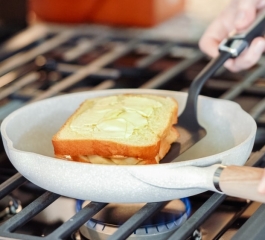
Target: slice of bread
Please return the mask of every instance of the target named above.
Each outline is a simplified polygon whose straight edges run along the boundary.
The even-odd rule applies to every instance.
[[[109,164],[143,164],[158,163],[163,158],[170,148],[171,144],[178,138],[178,134],[175,128],[171,126],[177,122],[177,113],[178,109],[177,102],[172,98],[153,95],[147,95],[126,94],[96,98],[85,100],[80,106],[65,123],[52,139],[55,155],[61,158],[67,157],[69,159],[86,162]]]

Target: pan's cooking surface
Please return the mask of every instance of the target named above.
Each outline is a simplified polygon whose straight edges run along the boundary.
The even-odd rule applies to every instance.
[[[49,97],[58,94],[76,92],[86,90],[117,88],[155,88],[182,91],[186,91],[193,79],[208,61],[198,50],[197,45],[192,43],[170,42],[156,39],[137,39],[123,35],[105,38],[102,34],[94,29],[83,29],[74,33],[70,31],[62,32],[56,29],[48,30],[43,26],[42,28],[36,28],[24,39],[31,43],[25,48],[17,49],[1,55],[0,72],[0,119],[4,118],[10,113],[28,102]],[[172,239],[187,239],[198,227],[204,239],[217,239],[221,237],[235,234],[238,228],[255,212],[259,205],[249,203],[244,200],[229,198],[223,203],[224,197],[217,194],[206,193],[191,197],[193,214],[188,222],[176,232]],[[238,73],[230,73],[222,69],[208,81],[201,94],[211,97],[229,99],[238,103],[255,118],[258,125],[258,129],[253,152],[260,150],[265,143],[264,135],[265,129],[265,110],[264,98],[265,92],[263,58],[259,63],[249,71]],[[60,229],[56,228],[75,214],[73,208],[75,203],[73,199],[58,198],[57,194],[45,193],[35,203],[27,208],[27,212],[42,211],[37,217],[24,225],[21,219],[25,219],[25,211],[15,219],[0,228],[0,233],[11,238],[30,239],[29,235],[41,236],[46,235],[56,229],[58,234],[70,235],[67,229],[66,225],[73,227],[73,232],[81,226],[85,220],[81,220],[82,214],[86,214],[87,218],[94,213],[89,210],[96,212],[106,205],[99,203],[94,203],[74,218],[77,221],[70,221]],[[258,219],[264,211],[262,207],[247,225],[237,233],[238,239],[259,239],[258,237],[263,235],[262,226],[252,225],[254,220],[262,225],[264,221]],[[45,191],[31,184],[24,184],[11,194],[21,200],[23,208]],[[1,177],[2,183],[15,173],[15,172],[2,148],[0,157],[1,161]],[[264,158],[264,149],[252,155],[249,164],[255,164],[262,165]],[[25,181],[21,176],[15,175],[13,179],[9,181],[8,187],[18,186]],[[0,196],[6,195],[6,184],[1,186]],[[54,201],[52,205],[46,212],[39,209]],[[18,233],[28,233],[24,236],[8,234],[14,231]],[[148,205],[150,209],[155,209],[158,205]],[[116,235],[112,239],[125,239]],[[31,219],[30,213],[26,218]],[[246,235],[251,232],[252,236]],[[34,226],[35,231],[31,232]],[[35,206],[39,206],[37,211]],[[129,222],[130,227],[133,222]]]

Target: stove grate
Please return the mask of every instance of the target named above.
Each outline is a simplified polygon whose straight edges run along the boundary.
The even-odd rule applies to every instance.
[[[35,101],[56,95],[67,93],[71,87],[79,84],[84,80],[89,90],[127,87],[134,83],[137,88],[156,88],[185,91],[191,82],[208,60],[198,51],[196,45],[156,40],[150,40],[133,37],[113,37],[95,33],[94,29],[87,32],[83,29],[50,32],[45,29],[33,27],[25,32],[32,34],[32,39],[27,39],[28,48],[26,45],[9,53],[0,51],[0,59],[4,59],[0,64],[0,84],[7,84],[0,89],[0,97],[6,94],[0,101],[0,121],[11,112],[29,102]],[[257,136],[255,143],[256,148],[246,165],[265,167],[265,147],[261,148],[265,141],[265,101],[264,97],[265,91],[264,77],[265,72],[263,57],[256,67],[245,73],[233,74],[221,69],[207,82],[203,90],[204,95],[236,101],[256,119],[258,127]],[[0,236],[9,239],[35,240],[44,239],[67,239],[99,211],[107,205],[106,203],[91,202],[48,235],[42,236],[30,236],[15,231],[59,198],[56,193],[45,192],[21,211],[0,226]],[[188,239],[227,197],[216,193],[208,198],[169,239]],[[109,239],[122,240],[129,236],[147,218],[159,210],[166,202],[148,203],[119,228]],[[265,224],[262,219],[265,209],[263,204],[245,223],[234,236],[235,239],[262,239],[265,229]],[[0,185],[0,199],[28,181],[17,172]],[[94,49],[106,45],[110,52],[104,52],[104,46],[99,56],[95,57],[96,51],[90,56],[84,56],[80,61],[79,56],[85,48],[86,53],[91,53]],[[21,93],[19,88],[28,87],[33,81],[35,85]],[[140,51],[137,61],[131,56],[134,51]],[[90,79],[98,79],[105,80],[90,85]],[[119,59],[129,57],[124,65],[120,64]],[[233,224],[234,218],[225,226],[226,230]],[[42,86],[43,74],[49,80]],[[61,46],[61,52],[68,48],[59,58]],[[247,101],[242,102],[242,96],[246,97]],[[165,68],[158,67],[157,61]],[[54,49],[58,49],[59,53],[55,53]],[[5,82],[8,77],[10,83]],[[128,62],[133,64],[127,67]],[[1,45],[3,50],[6,45]],[[36,78],[40,78],[35,84]]]
[[[0,199],[1,199],[8,194],[21,185],[26,182],[26,179],[20,174],[18,173],[13,176],[0,185]]]

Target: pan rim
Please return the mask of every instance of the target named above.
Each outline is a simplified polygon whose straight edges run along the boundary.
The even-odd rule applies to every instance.
[[[42,102],[50,101],[51,99],[55,100],[59,98],[65,98],[69,97],[69,95],[73,96],[75,95],[86,94],[90,95],[94,93],[98,96],[106,96],[106,93],[113,94],[131,93],[148,94],[153,94],[164,95],[168,93],[168,95],[176,94],[180,95],[187,96],[187,92],[182,92],[170,90],[146,89],[129,89],[110,89],[94,91],[88,91],[68,94],[57,96],[39,101],[35,102],[25,105],[11,113],[4,119],[1,125],[1,133],[2,137],[6,142],[9,149],[7,150],[13,151],[24,154],[29,154],[33,156],[40,156],[46,160],[51,161],[58,160],[57,158],[43,155],[42,154],[16,149],[13,144],[13,142],[10,138],[7,133],[7,127],[11,120],[23,111],[30,106],[33,106]],[[91,164],[79,162],[69,161],[62,160],[63,163],[68,165],[69,164],[75,166],[72,164],[80,164],[84,166],[88,166],[91,168],[106,168],[111,169],[121,168],[125,169],[138,168],[152,168],[155,166],[174,167],[180,167],[188,165],[195,165],[194,162],[201,162],[206,160],[207,158],[217,156],[221,154],[229,154],[229,152],[243,145],[251,140],[256,135],[256,131],[257,127],[255,120],[244,110],[243,110],[239,104],[229,100],[221,99],[217,99],[205,96],[200,95],[199,98],[202,99],[210,99],[211,101],[222,102],[226,102],[231,105],[238,108],[246,114],[252,122],[250,132],[248,136],[244,141],[237,145],[220,153],[215,154],[200,158],[193,159],[182,162],[175,162],[159,164],[141,165],[117,165],[95,164]]]

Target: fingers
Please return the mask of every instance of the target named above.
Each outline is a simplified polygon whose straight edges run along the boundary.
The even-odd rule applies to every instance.
[[[260,37],[253,40],[249,48],[243,52],[240,56],[235,59],[231,59],[227,61],[224,65],[226,68],[233,72],[237,72],[242,70],[247,69],[253,66],[257,63],[260,58],[262,54],[265,50],[265,39],[261,37]]]
[[[227,38],[232,31],[240,32],[247,28],[255,19],[258,10],[265,7],[265,0],[233,0],[225,10],[213,22],[207,29],[201,38],[199,42],[199,47],[203,52],[211,57],[217,57],[219,53],[218,52],[218,47],[220,43],[223,39]],[[243,52],[240,56],[235,59],[231,59],[226,62],[225,65],[226,68],[233,72],[237,72],[251,67],[257,63],[262,54],[265,50],[265,40],[260,37],[255,39],[254,39],[248,49]]]
[[[262,178],[258,187],[258,192],[262,193],[260,194],[265,194],[265,171],[264,169]]]
[[[199,46],[202,51],[211,57],[216,57],[218,54],[218,47],[221,41],[226,38],[229,34],[234,28],[231,22],[234,22],[235,12],[236,14],[236,9],[234,8],[227,8],[222,14],[211,23],[204,33],[199,42]]]
[[[216,57],[218,54],[218,48],[219,42],[214,35],[213,33],[212,35],[210,28],[212,27],[210,26],[206,31],[202,37],[200,38],[199,43],[199,48],[206,54],[211,57]]]
[[[236,5],[237,11],[235,17],[235,21],[234,23],[235,29],[240,31],[241,30],[246,28],[255,20],[257,9],[258,11],[258,6],[264,0],[237,0],[235,3],[237,2],[237,7]]]

